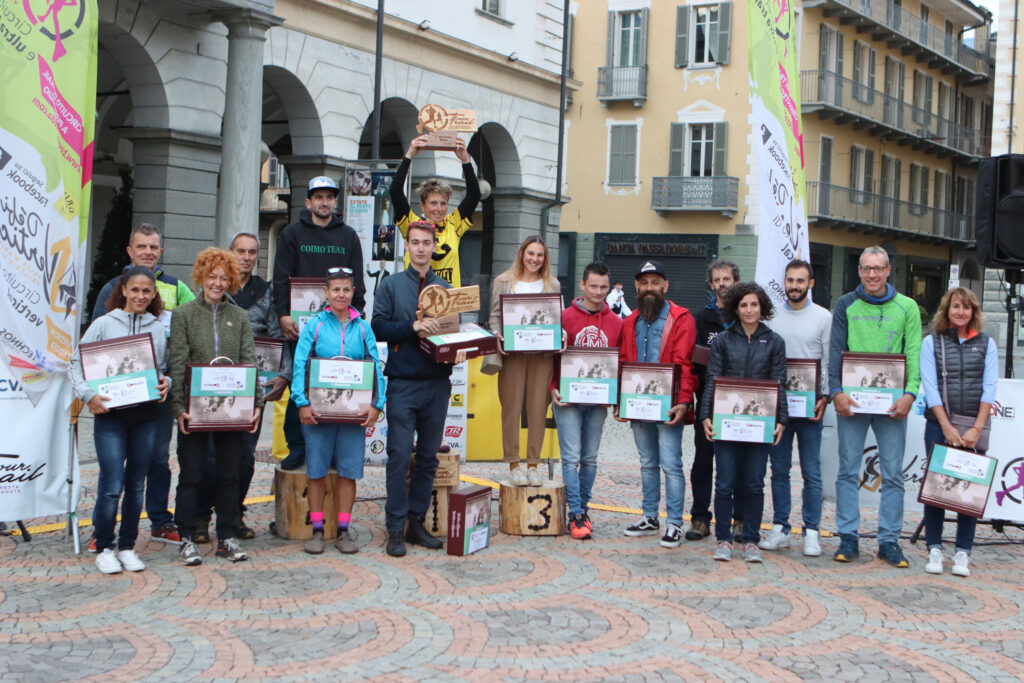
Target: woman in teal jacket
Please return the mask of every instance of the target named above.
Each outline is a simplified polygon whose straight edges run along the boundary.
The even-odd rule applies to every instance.
[[[336,497],[338,514],[336,548],[343,553],[354,553],[359,550],[349,529],[357,482],[363,475],[364,453],[366,428],[375,425],[385,402],[384,379],[376,347],[376,340],[371,328],[350,305],[355,292],[354,275],[351,269],[339,267],[328,269],[325,280],[325,292],[329,306],[305,324],[298,341],[294,359],[291,393],[299,412],[306,444],[307,492],[313,535],[304,548],[308,554],[321,554],[324,549],[324,503],[327,475],[332,466],[339,475]],[[373,360],[376,377],[376,388],[373,405],[363,414],[365,418],[361,424],[318,423],[319,414],[311,407],[306,391],[307,361],[311,358],[330,358],[338,356],[354,360]]]

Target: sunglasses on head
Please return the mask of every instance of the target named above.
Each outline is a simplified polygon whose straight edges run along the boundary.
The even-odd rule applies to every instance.
[[[348,275],[353,275],[353,270],[349,268],[345,267],[332,267],[327,269],[326,274],[328,277],[337,275],[341,274]]]

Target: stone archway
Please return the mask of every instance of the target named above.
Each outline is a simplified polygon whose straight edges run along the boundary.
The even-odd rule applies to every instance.
[[[379,157],[386,160],[399,159],[404,155],[409,143],[417,134],[415,129],[417,122],[417,109],[405,99],[397,97],[383,99],[381,103],[380,153]],[[360,137],[358,159],[371,159],[372,151],[373,117],[372,111],[367,118]],[[423,171],[422,166],[418,165],[418,170]]]

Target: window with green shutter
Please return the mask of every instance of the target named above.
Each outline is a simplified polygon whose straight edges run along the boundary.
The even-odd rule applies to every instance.
[[[632,124],[612,125],[609,129],[609,137],[608,183],[614,185],[636,185],[637,126]]]
[[[676,18],[675,67],[680,68],[689,66],[724,65],[729,63],[730,51],[732,2],[692,6],[677,6]]]

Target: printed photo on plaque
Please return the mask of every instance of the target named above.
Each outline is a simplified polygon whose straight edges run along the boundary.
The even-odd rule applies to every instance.
[[[801,359],[793,358],[787,360],[785,391],[786,389],[788,409],[790,417],[803,418],[814,418],[814,407],[817,399],[820,376],[820,359]]]
[[[994,478],[997,462],[997,458],[939,444],[934,444],[918,498],[919,502],[981,518],[983,514]]]
[[[612,405],[616,402],[618,393],[618,348],[575,347],[566,348],[561,357],[560,366],[559,390],[563,402],[577,404]]]
[[[190,432],[211,431],[248,431],[252,426],[251,422],[255,409],[255,396],[258,370],[255,365],[220,365],[187,363],[185,376],[187,404],[186,411],[190,416],[187,425]]]
[[[290,315],[299,328],[300,332],[307,322],[324,308],[326,304],[326,296],[324,292],[324,282],[323,278],[291,277],[289,281],[290,291]]]
[[[886,414],[896,400],[904,394],[906,365],[905,356],[900,354],[862,353],[842,352],[841,375],[842,391],[860,406],[851,406],[851,412],[869,414]]]
[[[556,351],[561,349],[561,295],[557,293],[545,294],[509,294],[501,296],[501,320],[505,351]]]
[[[332,423],[361,423],[366,419],[365,414],[374,404],[376,389],[376,376],[374,361],[339,359],[313,358],[309,360],[307,375],[307,397],[313,410],[318,413],[317,422]]]
[[[620,376],[619,417],[630,420],[665,422],[669,420],[669,410],[678,391],[679,375],[679,366],[671,364],[635,363],[622,363]]]
[[[280,373],[282,365],[284,345],[284,340],[267,337],[254,337],[255,357],[260,383],[264,386]]]
[[[468,485],[453,491],[449,494],[448,510],[447,555],[465,556],[486,548],[489,544],[490,536],[491,502],[491,487],[479,485]]]
[[[151,334],[147,333],[100,341],[81,343],[79,349],[84,379],[93,391],[111,399],[103,404],[109,409],[122,408],[158,400],[159,394],[157,387],[159,380]]]
[[[712,416],[715,440],[757,443],[772,443],[774,439],[774,432],[778,407],[778,382],[773,380],[760,380],[724,377],[715,377]]]

